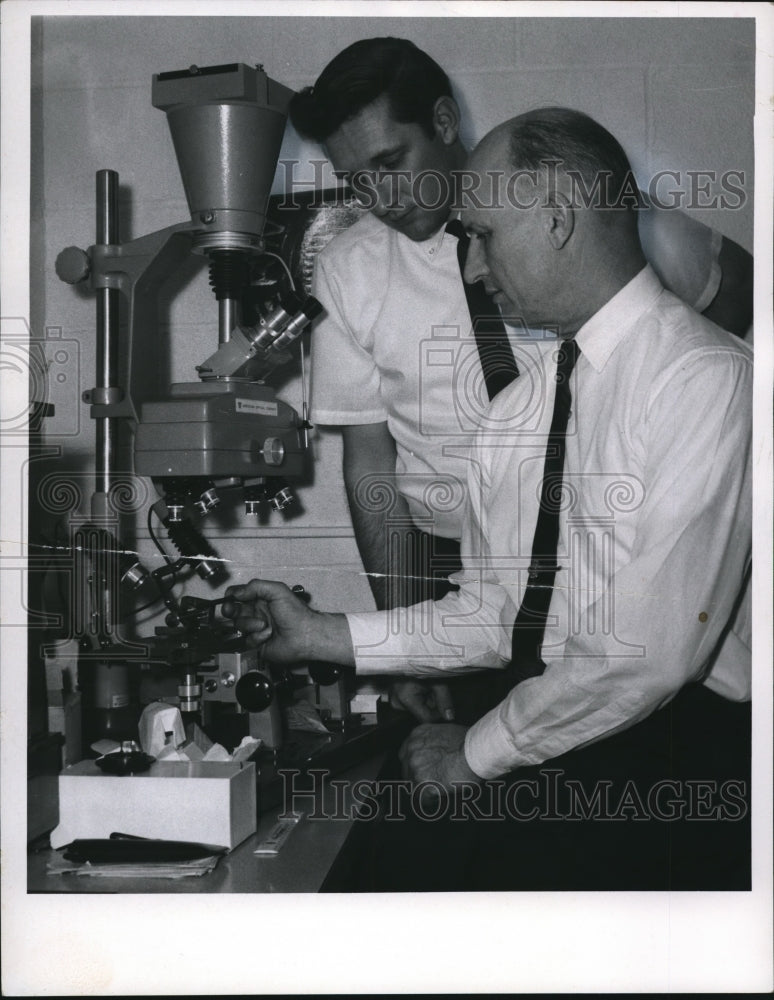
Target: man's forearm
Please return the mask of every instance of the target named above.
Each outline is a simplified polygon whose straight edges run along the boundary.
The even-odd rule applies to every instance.
[[[372,425],[354,425],[343,428],[343,474],[356,541],[377,608],[381,610],[410,603],[410,581],[405,571],[405,555],[409,550],[407,542],[413,528],[407,503],[398,490],[395,470],[396,460],[396,446],[386,422]]]
[[[326,613],[319,614],[314,624],[314,634],[310,640],[310,653],[309,658],[351,667],[355,667],[355,656],[346,615],[342,613]]]
[[[410,599],[411,576],[400,570],[408,548],[408,540],[412,530],[408,507],[404,499],[398,495],[389,517],[363,509],[359,497],[348,489],[349,504],[357,546],[378,611],[412,603]]]

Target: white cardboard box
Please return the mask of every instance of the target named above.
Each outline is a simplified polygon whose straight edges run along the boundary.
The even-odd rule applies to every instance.
[[[59,824],[51,835],[51,846],[56,849],[76,839],[107,838],[114,832],[144,837],[195,842],[230,848],[234,847],[256,831],[256,772],[254,763],[241,764],[201,762],[155,762],[148,772],[136,775],[116,776],[103,774],[91,760],[84,760],[64,770],[59,777]]]

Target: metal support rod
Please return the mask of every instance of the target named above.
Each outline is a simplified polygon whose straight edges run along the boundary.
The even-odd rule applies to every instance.
[[[99,390],[118,387],[119,292],[115,289],[98,289],[96,307],[97,343],[96,386]],[[95,494],[92,498],[92,516],[107,516],[107,501],[115,466],[117,439],[117,426],[115,418],[101,417],[96,422]],[[105,169],[96,173],[96,243],[104,245],[118,244],[118,172]]]
[[[218,301],[219,311],[219,344],[224,344],[230,341],[232,331],[236,325],[237,321],[237,300],[234,298],[224,298]]]

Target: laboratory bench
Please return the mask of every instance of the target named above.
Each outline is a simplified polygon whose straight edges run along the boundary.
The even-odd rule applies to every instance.
[[[306,807],[298,810],[301,817],[275,855],[255,855],[255,850],[270,838],[284,809],[281,801],[262,810],[258,822],[257,831],[220,859],[215,869],[203,875],[178,878],[139,877],[125,878],[48,873],[47,865],[58,853],[51,849],[46,835],[40,836],[29,846],[27,892],[32,893],[306,893],[354,891],[354,875],[367,823],[358,823],[346,809],[346,818],[342,818],[341,802],[335,787],[326,780],[318,784],[318,798],[306,800]],[[383,752],[334,775],[336,781],[350,783],[377,779],[386,758]]]

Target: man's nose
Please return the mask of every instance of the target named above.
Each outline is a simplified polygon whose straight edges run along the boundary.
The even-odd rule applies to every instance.
[[[390,202],[384,185],[375,184],[374,189],[374,205],[372,209],[373,214],[380,219],[387,215],[391,208]]]
[[[405,190],[400,178],[388,173],[374,176],[375,205],[373,209],[374,214],[381,218],[391,212],[401,212],[408,207]]]
[[[469,241],[463,273],[464,282],[472,284],[479,280],[483,280],[488,276],[489,272],[484,252],[481,247],[481,241],[474,236]]]

